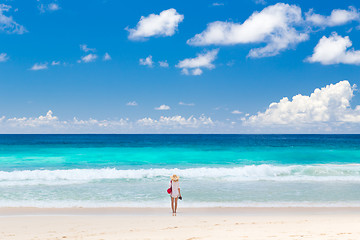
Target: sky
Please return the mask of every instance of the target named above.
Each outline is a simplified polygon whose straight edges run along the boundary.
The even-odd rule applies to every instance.
[[[0,133],[360,133],[360,95],[358,90],[360,61],[360,3],[356,1],[285,1],[281,2],[268,0],[178,1],[54,0],[2,0],[0,6]]]

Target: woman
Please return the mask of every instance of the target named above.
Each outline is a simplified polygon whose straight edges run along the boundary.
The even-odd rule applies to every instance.
[[[181,198],[179,183],[179,177],[175,174],[169,178],[171,178],[171,181],[169,187],[173,188],[172,189],[170,196],[171,196],[171,205],[173,213],[173,216],[176,216],[177,206],[178,199],[179,197]]]

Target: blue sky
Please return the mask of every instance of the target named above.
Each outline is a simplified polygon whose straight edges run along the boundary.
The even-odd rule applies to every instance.
[[[1,73],[0,98],[0,133],[68,133],[72,132],[119,133],[203,133],[359,133],[360,117],[360,97],[354,84],[359,84],[360,45],[359,25],[360,19],[359,4],[355,1],[252,1],[130,1],[100,0],[78,1],[13,0],[1,2],[0,46],[0,69]],[[318,87],[320,92],[307,99]],[[288,97],[288,102],[280,101],[283,97]],[[292,100],[299,93],[302,97]]]

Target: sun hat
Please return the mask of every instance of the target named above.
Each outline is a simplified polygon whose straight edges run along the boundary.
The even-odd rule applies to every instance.
[[[178,177],[175,173],[174,175],[170,176],[171,180],[176,181],[180,180],[179,179],[179,175]]]

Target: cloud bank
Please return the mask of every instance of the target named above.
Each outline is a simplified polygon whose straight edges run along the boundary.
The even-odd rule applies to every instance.
[[[162,116],[157,119],[149,117],[146,117],[133,121],[126,118],[121,118],[117,120],[99,120],[91,118],[86,120],[82,120],[75,117],[71,120],[66,121],[58,119],[50,109],[46,115],[41,115],[38,117],[7,118],[4,116],[0,118],[0,132],[3,133],[125,133],[164,132],[174,131],[177,132],[192,132],[198,130],[204,130],[212,128],[215,124],[210,117],[206,117],[202,115],[198,117],[191,116],[187,118],[179,115],[171,116]]]

